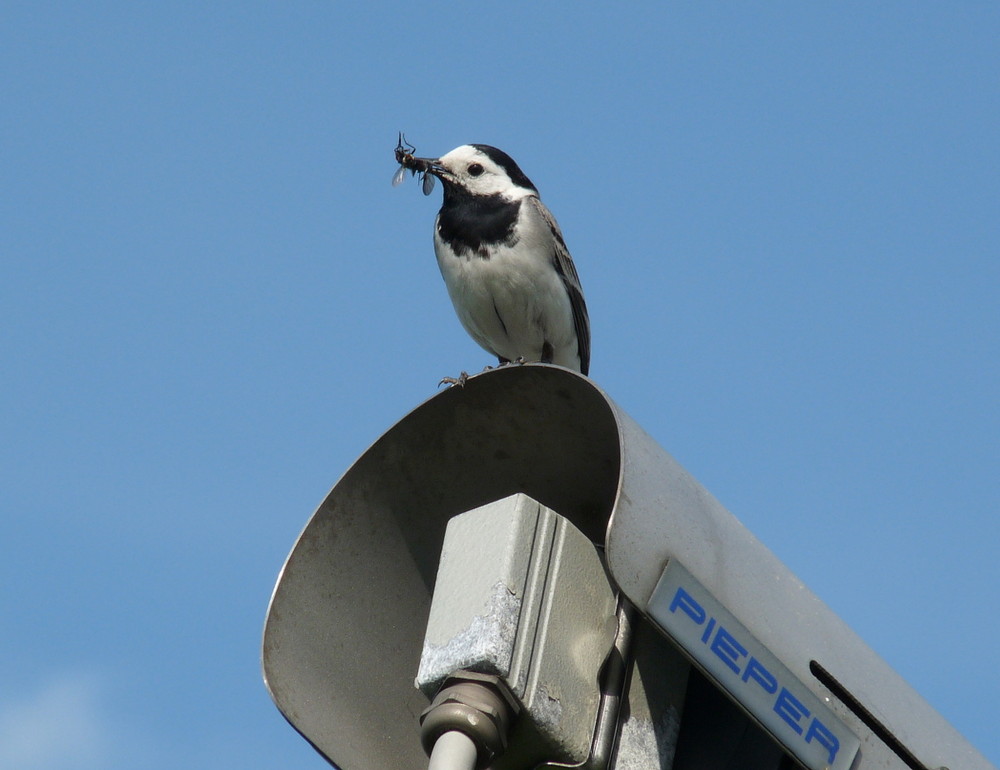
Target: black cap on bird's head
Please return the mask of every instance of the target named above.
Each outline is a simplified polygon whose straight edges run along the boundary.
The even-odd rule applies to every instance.
[[[492,146],[483,144],[473,144],[469,145],[485,155],[506,172],[511,181],[517,186],[537,193],[537,189],[531,181],[523,172],[514,160],[504,151]]]

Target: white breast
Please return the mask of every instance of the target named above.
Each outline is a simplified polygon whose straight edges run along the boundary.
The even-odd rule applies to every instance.
[[[435,225],[435,248],[438,264],[457,314],[466,331],[486,350],[499,357],[510,360],[540,361],[545,340],[553,347],[553,363],[580,370],[580,362],[570,300],[562,280],[554,268],[552,257],[552,241],[547,226],[539,227],[540,218],[522,218],[515,229],[516,241],[512,246],[492,246],[488,258],[469,253],[457,257],[439,236]]]

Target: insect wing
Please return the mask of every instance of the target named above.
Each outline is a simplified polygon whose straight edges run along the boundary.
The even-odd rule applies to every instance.
[[[422,183],[422,190],[425,196],[430,195],[433,190],[435,181],[435,177],[428,172],[424,172]]]
[[[392,186],[395,187],[399,186],[405,179],[405,174],[407,169],[401,165],[397,170],[394,175],[392,179]]]

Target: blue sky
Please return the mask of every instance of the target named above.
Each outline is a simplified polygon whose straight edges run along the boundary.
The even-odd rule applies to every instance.
[[[259,680],[259,639],[270,589],[299,529],[342,472],[380,433],[434,392],[439,377],[490,363],[456,321],[432,255],[431,229],[441,190],[424,199],[414,181],[394,190],[392,151],[400,128],[428,156],[470,141],[499,145],[519,161],[559,220],[584,284],[593,328],[592,377],[994,763],[1000,763],[996,726],[1000,508],[1000,266],[1000,7],[993,3],[846,3],[426,4],[34,2],[0,8],[0,460],[0,609],[0,766],[22,770],[160,768],[321,768],[326,763],[282,721]]]

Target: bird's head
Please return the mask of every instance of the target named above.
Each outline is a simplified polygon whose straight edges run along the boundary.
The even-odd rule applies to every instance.
[[[461,145],[438,159],[412,158],[412,166],[440,178],[445,188],[445,198],[452,196],[499,196],[509,201],[516,201],[529,196],[538,196],[537,189],[509,155],[494,147],[481,144]]]

